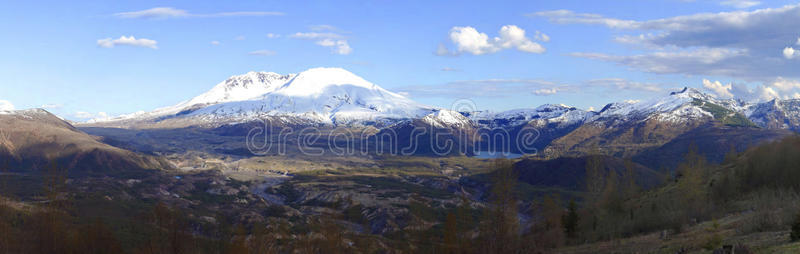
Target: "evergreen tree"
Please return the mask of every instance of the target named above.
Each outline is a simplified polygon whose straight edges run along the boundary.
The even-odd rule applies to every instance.
[[[577,235],[577,233],[579,218],[575,201],[571,199],[567,208],[567,212],[564,216],[562,220],[563,228],[564,226],[564,231],[568,237],[574,239]]]

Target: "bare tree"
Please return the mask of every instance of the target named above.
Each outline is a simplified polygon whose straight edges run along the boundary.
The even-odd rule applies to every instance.
[[[503,159],[498,159],[495,163],[496,170],[492,173],[492,184],[490,196],[490,207],[487,213],[487,220],[485,221],[483,233],[485,233],[485,253],[517,253],[520,251],[519,244],[519,233],[518,202],[515,196],[515,189],[517,178],[510,161]]]

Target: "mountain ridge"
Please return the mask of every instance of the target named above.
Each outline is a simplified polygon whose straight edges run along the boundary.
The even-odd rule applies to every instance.
[[[481,111],[462,112],[424,105],[385,89],[341,68],[313,68],[300,73],[283,75],[270,72],[251,72],[230,77],[205,93],[170,107],[126,117],[77,125],[83,127],[112,127],[138,129],[174,129],[192,127],[224,131],[225,135],[243,135],[258,122],[266,122],[275,127],[376,128],[371,132],[410,137],[415,129],[426,128],[453,139],[460,139],[456,143],[481,149],[510,149],[523,153],[543,152],[542,156],[553,157],[586,154],[596,147],[602,147],[607,154],[626,157],[663,145],[695,128],[703,126],[723,126],[800,131],[800,100],[775,100],[767,102],[751,103],[733,99],[721,99],[697,89],[686,87],[681,90],[639,101],[626,101],[609,103],[600,110],[585,110],[562,104],[546,104],[533,108],[515,109],[501,112]],[[536,140],[522,148],[513,144],[491,144],[497,135],[505,136],[512,142],[518,142],[521,137],[534,132]],[[433,142],[428,135],[425,142]]]
[[[168,169],[172,166],[162,158],[139,154],[103,143],[96,136],[92,136],[76,128],[69,123],[43,109],[26,109],[28,110],[4,111],[0,114],[0,160],[7,167],[13,171],[42,170],[52,163],[56,163],[67,170],[76,170],[80,172],[105,172],[111,170],[140,169]]]

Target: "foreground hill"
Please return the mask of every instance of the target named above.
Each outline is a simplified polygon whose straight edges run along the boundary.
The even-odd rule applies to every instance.
[[[586,169],[587,161],[590,156],[576,158],[565,157],[548,160],[524,159],[515,163],[514,167],[517,172],[520,181],[535,186],[542,186],[557,187],[569,190],[583,190],[586,185]],[[604,176],[612,173],[616,174],[621,178],[626,174],[629,167],[635,181],[638,185],[648,189],[656,186],[661,183],[664,177],[663,175],[649,168],[636,163],[631,162],[627,165],[623,159],[607,156],[599,156],[603,166],[602,171]]]
[[[736,248],[735,253],[797,253],[800,248],[800,196],[797,191],[800,186],[800,172],[796,169],[800,161],[800,137],[790,136],[750,148],[740,153],[729,154],[721,164],[709,164],[699,154],[706,149],[689,149],[672,180],[659,187],[627,196],[624,201],[613,205],[601,202],[596,208],[584,203],[585,210],[601,217],[598,221],[600,230],[594,231],[587,225],[584,233],[576,238],[594,238],[598,242],[590,243],[576,241],[570,246],[557,249],[556,253],[677,253],[722,253],[725,245]]]
[[[710,162],[715,163],[722,163],[724,158],[731,153],[743,152],[748,148],[778,140],[790,136],[797,134],[792,131],[784,129],[774,129],[730,126],[712,123],[708,123],[688,131],[681,135],[660,146],[644,150],[633,157],[634,161],[655,169],[666,168],[674,168],[682,161],[675,158],[680,158],[687,153],[690,147],[696,147],[701,154]]]
[[[0,158],[8,168],[17,171],[42,170],[52,163],[56,163],[61,167],[69,170],[86,171],[99,171],[133,169],[150,169],[169,168],[169,163],[155,157],[141,155],[102,143],[95,138],[77,129],[70,124],[54,115],[42,109],[31,109],[29,110],[7,111],[0,112]]]

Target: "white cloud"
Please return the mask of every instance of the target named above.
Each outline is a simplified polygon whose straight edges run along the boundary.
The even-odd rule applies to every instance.
[[[453,27],[450,32],[449,37],[451,41],[456,47],[456,53],[469,53],[475,55],[480,55],[494,53],[504,49],[509,49],[513,48],[524,52],[541,54],[545,52],[545,48],[541,44],[534,42],[526,36],[525,30],[513,25],[506,25],[501,28],[499,32],[499,37],[490,38],[487,34],[478,32],[474,27]],[[538,31],[534,38],[541,41],[549,41],[550,37]],[[441,46],[437,50],[437,55],[446,55]]]
[[[800,73],[784,55],[777,54],[776,49],[785,49],[787,41],[793,43],[797,40],[797,28],[796,24],[800,23],[800,3],[777,8],[767,8],[749,11],[739,11],[695,14],[640,21],[611,18],[598,14],[578,13],[568,10],[557,10],[527,14],[532,17],[543,17],[554,23],[565,24],[582,24],[601,25],[612,29],[625,30],[615,38],[617,42],[638,44],[657,52],[632,56],[613,56],[599,60],[638,59],[627,63],[615,62],[646,71],[653,70],[658,73],[667,73],[697,75],[713,75],[722,74],[751,81],[760,81],[769,80],[779,76],[790,77],[800,77]],[[713,64],[703,64],[702,57],[691,61],[700,64],[687,68],[682,66],[688,58],[666,59],[664,55],[681,55],[681,52],[691,52],[699,49],[708,52],[715,52],[728,55],[724,61]],[[647,61],[649,65],[642,67],[634,64],[643,61]],[[643,60],[643,58],[653,58],[652,60]]]
[[[241,36],[237,36],[233,39],[235,40],[242,41],[240,40],[245,40],[246,38],[245,36],[239,35]]]
[[[796,45],[800,45],[800,36],[797,40]]]
[[[777,89],[777,90],[785,93],[794,91],[796,89],[800,89],[800,81],[795,80],[791,80],[780,77],[776,79],[770,84],[770,87]]]
[[[597,53],[571,53],[572,56],[605,61],[612,62],[647,72],[663,74],[673,74],[677,73],[681,74],[704,75],[730,75],[735,76],[740,70],[737,65],[733,65],[729,60],[746,54],[746,50],[740,50],[713,48],[696,48],[698,49],[670,51],[659,51],[646,54],[626,56],[620,56]]]
[[[102,39],[97,40],[97,45],[101,47],[108,48],[112,48],[118,45],[123,45],[139,47],[145,47],[155,49],[157,49],[157,43],[155,40],[145,39],[146,38],[137,39],[133,36],[125,37],[127,36],[122,36],[117,39],[108,38]]]
[[[110,118],[108,114],[105,112],[92,113],[83,111],[78,111],[73,114],[74,117],[81,119],[101,120],[108,119]]]
[[[485,97],[507,97],[520,95],[520,91],[530,91],[535,94],[537,90],[546,89],[554,89],[558,92],[574,92],[578,90],[573,87],[549,81],[536,79],[486,79],[482,80],[469,80],[455,81],[443,84],[408,86],[397,90],[418,97],[445,98],[461,97],[459,98]],[[547,91],[542,90],[541,93],[546,93]]]
[[[624,79],[620,78],[608,78],[604,79],[596,79],[583,82],[587,85],[592,86],[601,86],[608,87],[612,88],[616,90],[634,90],[648,92],[659,92],[663,91],[663,88],[657,84],[637,82]]]
[[[576,13],[570,10],[554,10],[552,11],[544,11],[528,14],[530,16],[546,17],[552,22],[562,24],[573,24],[577,23],[582,24],[593,24],[604,25],[611,28],[624,29],[633,29],[637,27],[637,21],[606,18],[598,14]]]
[[[471,27],[455,27],[451,29],[450,36],[451,41],[456,44],[459,52],[467,52],[478,55],[489,53],[493,53],[501,49],[494,44],[490,43],[488,35],[479,32],[475,29]]]
[[[550,41],[550,37],[546,34],[539,32],[541,31],[536,31],[534,37],[534,39],[539,41],[548,42]]]
[[[726,6],[730,6],[735,8],[744,9],[759,5],[762,3],[760,1],[744,0],[725,0],[727,1],[723,1],[719,4]]]
[[[258,50],[254,51],[248,52],[248,55],[259,56],[270,56],[275,55],[275,53],[274,51],[266,50]]]
[[[317,32],[298,32],[289,36],[290,38],[308,40],[314,40],[316,44],[321,46],[330,48],[332,53],[342,55],[347,55],[352,53],[352,49],[347,41],[344,36],[336,33],[328,32],[323,33]]]
[[[63,105],[61,104],[56,104],[50,103],[52,104],[44,104],[40,106],[40,108],[47,109],[58,109],[63,107]]]
[[[332,52],[337,54],[344,55],[350,54],[352,52],[352,48],[351,48],[346,40],[342,40],[324,39],[325,40],[318,41],[315,43],[323,47],[327,47],[331,48]]]
[[[718,97],[723,98],[733,98],[734,96],[731,92],[732,86],[730,83],[726,85],[724,85],[719,81],[715,81],[713,82],[706,79],[703,79],[702,83],[705,88],[710,90],[715,93]]]
[[[280,36],[279,34],[269,33],[265,36],[268,38],[279,38]]]
[[[541,88],[543,89],[538,89],[533,91],[533,92],[535,95],[544,96],[556,94],[558,91],[558,89],[556,88]]]
[[[215,46],[217,46],[221,44],[219,41],[212,41],[209,43]]]
[[[800,94],[800,81],[779,77],[768,82],[764,82],[752,89],[748,88],[746,85],[734,83],[723,84],[721,81],[710,81],[706,79],[703,79],[703,87],[704,87],[712,91],[718,96],[722,98],[735,98],[750,101],[764,101],[774,99],[791,99],[798,98],[797,95]]]
[[[584,81],[577,84],[562,83],[539,79],[491,79],[455,81],[443,84],[407,86],[398,90],[412,95],[416,97],[451,98],[458,97],[462,98],[483,97],[504,97],[519,96],[521,91],[530,91],[530,93],[539,96],[544,96],[567,93],[584,93],[594,95],[598,94],[595,88],[603,88],[610,93],[617,93],[623,90],[656,93],[663,92],[667,87],[665,85],[632,81],[619,78],[608,78]]]
[[[290,38],[303,39],[340,39],[345,37],[341,35],[340,34],[327,32],[326,33],[310,32],[309,32],[298,32],[289,36]]]
[[[331,25],[325,24],[321,24],[323,25],[315,25],[309,26],[309,29],[313,31],[335,31],[340,30],[336,27]]]
[[[6,100],[0,100],[0,111],[8,111],[15,110],[15,109],[14,105],[10,102]]]
[[[196,17],[200,18],[219,17],[253,16],[279,16],[284,15],[284,13],[278,12],[252,11],[224,12],[205,14],[194,14],[185,10],[168,7],[156,7],[154,8],[138,11],[116,13],[112,15],[119,18],[138,19],[158,19],[179,18]]]
[[[94,115],[94,114],[87,112],[82,111],[78,111],[74,113],[73,116],[77,118],[86,119],[92,118]]]
[[[127,12],[115,13],[114,16],[121,18],[142,18],[161,19],[168,18],[185,17],[190,16],[188,12],[184,10],[167,7],[157,7],[149,9],[138,11]]]
[[[452,72],[461,71],[460,69],[449,67],[444,67],[439,70],[441,71],[448,72]]]
[[[800,57],[800,50],[795,49],[791,47],[787,47],[782,51],[784,58],[789,59],[793,59],[796,57]]]

